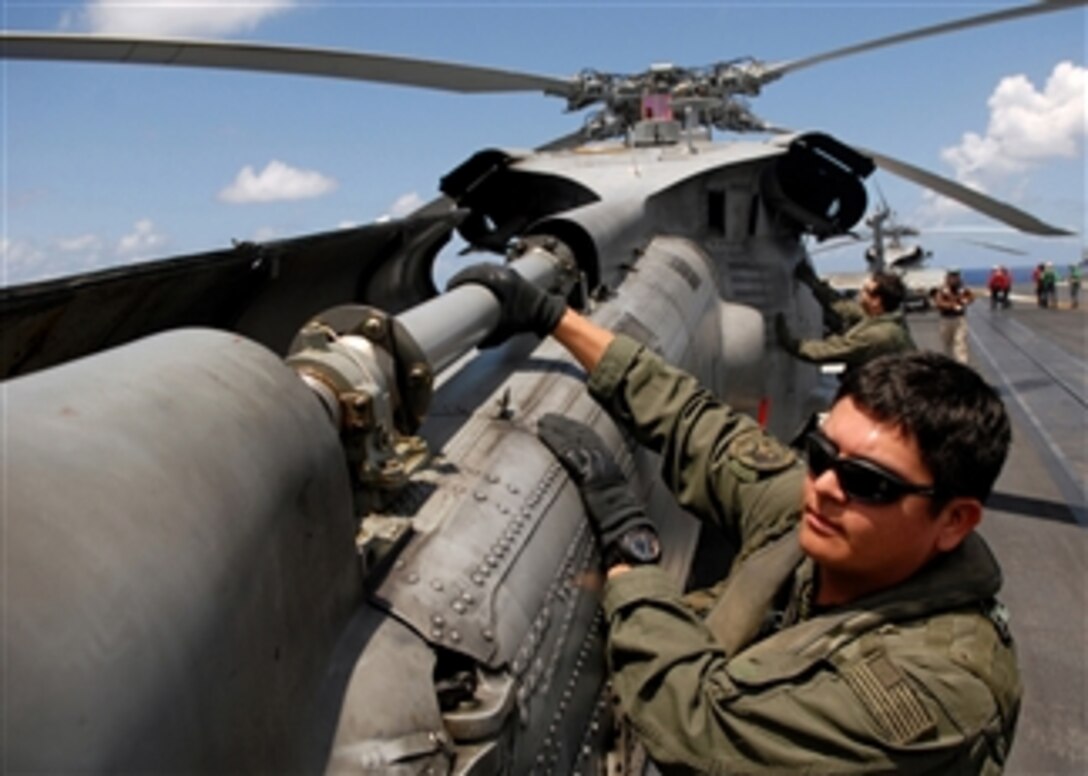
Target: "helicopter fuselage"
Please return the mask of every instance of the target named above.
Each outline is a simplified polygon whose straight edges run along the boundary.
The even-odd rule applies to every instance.
[[[397,490],[378,498],[343,478],[343,462],[307,451],[337,447],[337,431],[289,368],[260,346],[208,330],[161,334],[88,359],[23,376],[10,383],[9,445],[22,452],[13,462],[9,502],[17,514],[39,514],[7,534],[11,604],[8,615],[9,695],[22,710],[8,763],[28,767],[114,771],[178,767],[259,770],[281,767],[473,773],[573,772],[616,754],[604,682],[594,571],[599,562],[577,492],[534,435],[536,417],[558,411],[591,424],[608,440],[646,499],[666,547],[665,567],[683,584],[691,577],[699,526],[664,492],[651,455],[634,448],[584,390],[579,368],[556,344],[520,341],[456,361],[439,376],[419,434],[434,456]],[[514,240],[567,249],[596,295],[583,301],[594,317],[691,371],[726,400],[750,410],[781,435],[789,434],[817,401],[815,372],[778,351],[766,333],[766,316],[791,310],[799,326],[819,326],[817,305],[792,280],[793,266],[804,257],[800,234],[838,230],[865,207],[858,174],[789,143],[581,151],[536,155],[482,152],[443,180],[446,195],[468,212],[461,232],[475,245]],[[77,513],[81,524],[64,549],[64,574],[48,572],[57,532]],[[120,438],[136,457],[114,469],[87,467]],[[356,547],[382,545],[381,557],[360,560],[346,544],[353,518],[361,521]],[[118,611],[128,612],[123,633],[82,639]],[[805,199],[789,198],[798,177],[824,172],[824,186],[805,187]],[[400,315],[408,334],[428,315],[424,307]],[[235,446],[260,452],[267,466],[220,443],[225,428]],[[112,579],[110,592],[88,596],[87,579]],[[105,568],[100,545],[125,536]],[[89,726],[79,723],[105,708],[125,709]],[[306,417],[309,431],[302,437],[283,422]],[[57,673],[57,645],[64,645],[66,670]],[[172,711],[172,724],[148,724]],[[243,725],[244,737],[218,734]],[[280,490],[258,487],[270,475]]]

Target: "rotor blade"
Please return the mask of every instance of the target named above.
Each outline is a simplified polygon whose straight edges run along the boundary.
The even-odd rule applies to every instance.
[[[1022,17],[1063,10],[1088,4],[1088,0],[1046,0],[1039,2],[965,18],[876,39],[804,58],[766,66],[763,70],[764,81],[773,80],[787,73],[828,61],[884,47],[945,33]]]
[[[50,34],[2,31],[0,35],[0,59],[62,60],[167,65],[285,73],[367,81],[466,93],[536,91],[565,96],[572,92],[573,82],[559,78],[437,61],[341,50],[306,48],[236,42],[66,34]]]
[[[1066,236],[1074,233],[1046,223],[1026,212],[976,191],[951,180],[885,155],[851,144],[858,152],[871,157],[879,167],[961,203],[973,209],[1026,233],[1047,236]]]
[[[8,379],[171,328],[205,325],[237,332],[283,355],[301,326],[312,316],[333,306],[348,303],[379,304],[390,312],[414,305],[434,294],[430,263],[464,213],[442,206],[436,199],[431,216],[417,213],[408,218],[260,244],[242,243],[228,249],[113,268],[0,289],[0,379]]]
[[[987,248],[996,251],[1013,255],[1022,256],[1029,255],[1026,251],[1021,250],[1008,246],[997,243],[973,239],[964,239],[965,242]]]
[[[850,232],[850,233],[832,238],[815,246],[810,247],[806,250],[810,256],[814,256],[823,253],[839,250],[848,247],[855,247],[860,242],[868,240],[857,234]]]

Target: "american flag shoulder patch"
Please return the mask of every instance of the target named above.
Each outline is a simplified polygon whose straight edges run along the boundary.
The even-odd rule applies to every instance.
[[[936,722],[904,674],[882,650],[862,658],[855,664],[842,667],[842,676],[877,722],[883,732],[892,743],[901,745],[915,742],[936,729]]]

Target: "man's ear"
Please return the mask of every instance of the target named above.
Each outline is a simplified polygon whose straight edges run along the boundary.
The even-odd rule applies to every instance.
[[[947,552],[954,550],[971,533],[981,520],[983,508],[981,502],[977,499],[965,497],[959,497],[953,499],[944,506],[937,519],[941,524],[937,538],[937,547],[940,552]]]

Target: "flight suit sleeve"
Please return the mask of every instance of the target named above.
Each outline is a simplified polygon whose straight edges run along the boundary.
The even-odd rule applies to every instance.
[[[832,311],[839,302],[843,301],[842,296],[826,281],[815,278],[806,284],[821,307],[827,311]]]
[[[988,714],[980,684],[966,671],[935,669],[928,658],[903,667],[889,657],[878,638],[857,647],[849,657],[831,656],[791,665],[753,659],[748,652],[727,656],[700,619],[683,605],[668,574],[654,567],[637,567],[610,580],[605,588],[604,609],[609,629],[607,653],[613,688],[625,719],[633,727],[653,760],[668,774],[677,770],[707,774],[768,773],[922,773],[981,772],[976,764],[987,759],[984,730],[957,717],[913,674],[920,666],[938,676],[932,684],[959,693],[970,692],[972,705]]]
[[[844,298],[825,281],[817,280],[808,286],[823,310],[825,324],[835,333],[840,333],[862,319],[865,313],[857,302]]]
[[[844,362],[850,365],[861,363],[881,351],[882,340],[874,329],[865,329],[861,331],[849,331],[843,334],[833,335],[823,339],[800,340],[792,352],[797,358],[814,363]]]
[[[858,303],[850,300],[838,300],[829,308],[833,319],[837,319],[839,325],[835,329],[835,333],[841,333],[851,327],[863,320],[866,316],[865,312]]]
[[[642,444],[662,455],[662,477],[681,505],[701,518],[715,522],[739,543],[770,526],[783,526],[796,519],[801,498],[800,466],[793,451],[764,432],[752,419],[722,403],[690,375],[671,366],[633,340],[619,334],[590,376],[589,391],[620,424],[628,428]]]

